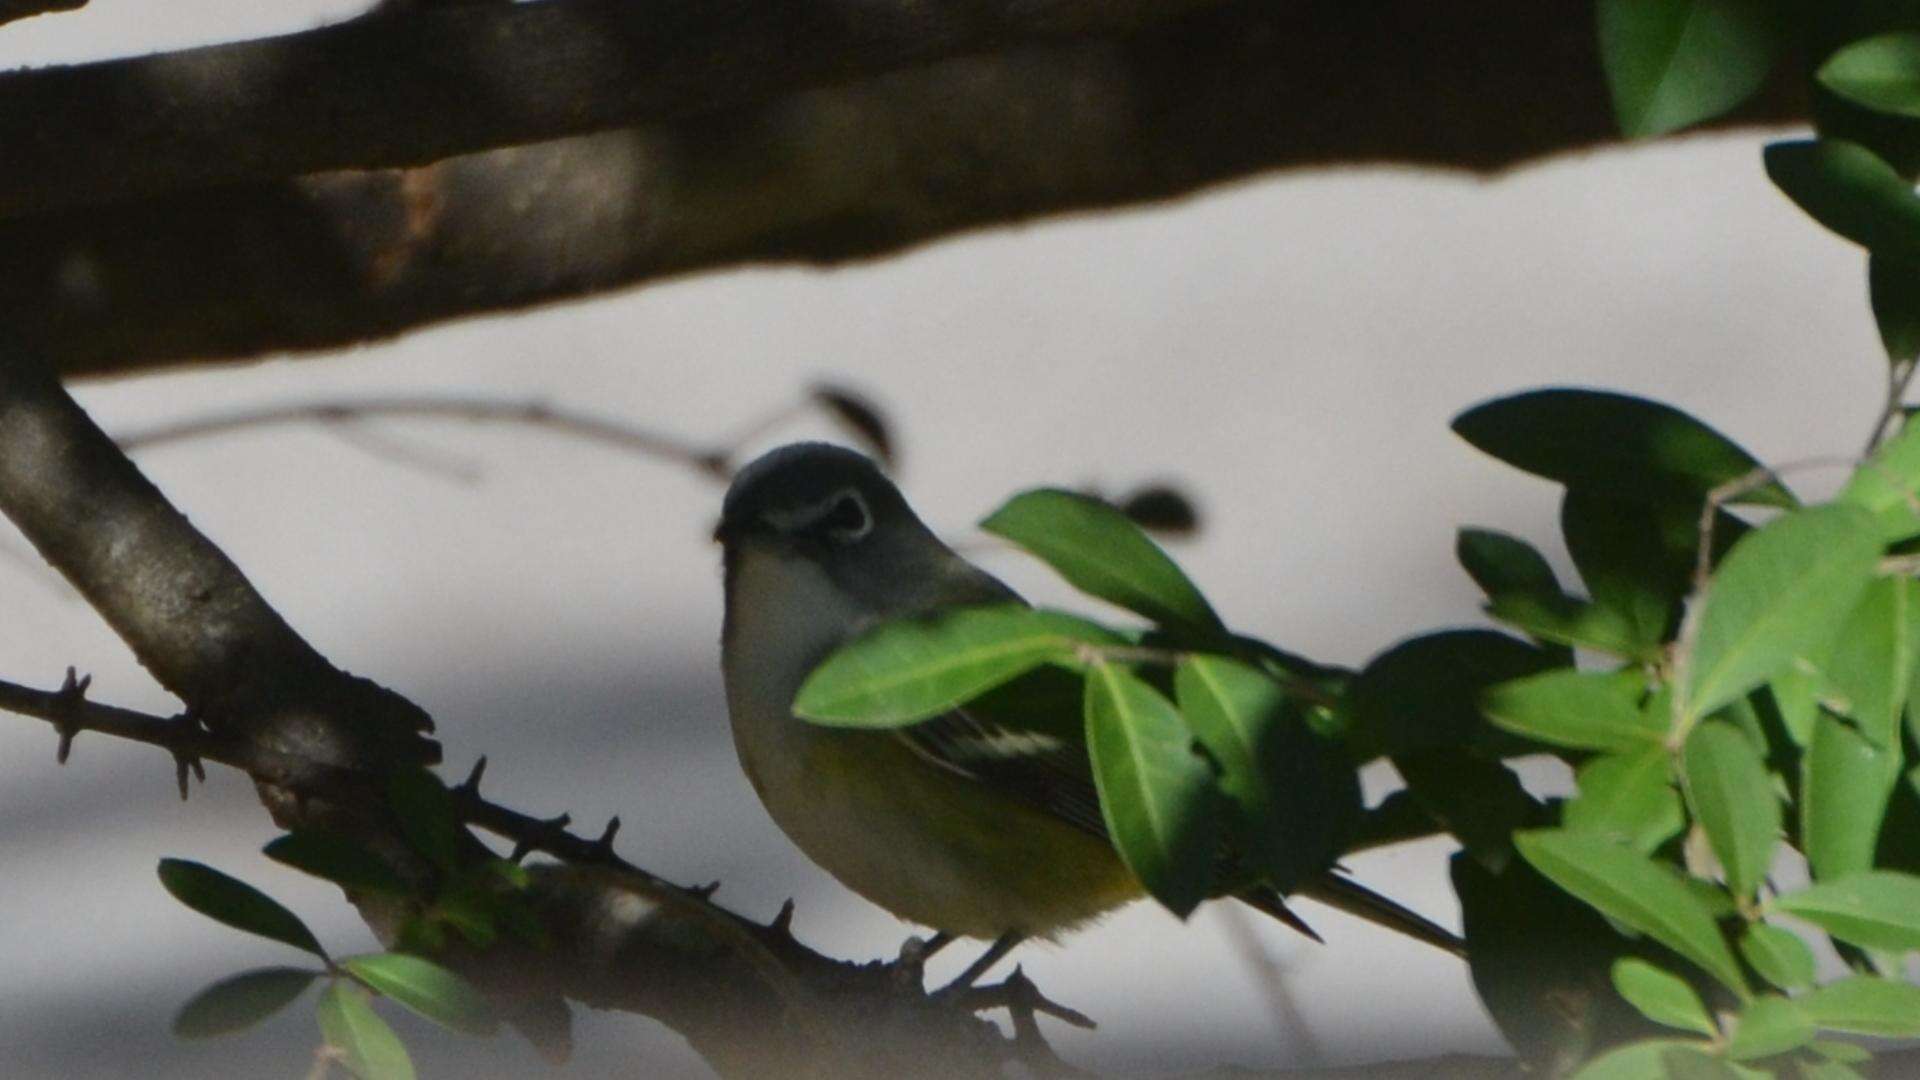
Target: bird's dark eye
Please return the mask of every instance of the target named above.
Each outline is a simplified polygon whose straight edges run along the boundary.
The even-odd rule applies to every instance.
[[[844,542],[860,539],[870,530],[872,522],[866,505],[857,493],[848,491],[836,497],[829,509],[813,524],[812,528],[836,540]]]

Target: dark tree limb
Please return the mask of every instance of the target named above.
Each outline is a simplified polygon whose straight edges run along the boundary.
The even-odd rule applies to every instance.
[[[417,165],[462,153],[729,108],[764,98],[1026,40],[1125,32],[1214,0],[924,0],[913,4],[853,0],[536,0],[395,10],[295,35],[0,76],[0,142],[8,167],[0,172],[0,218],[220,185],[343,169]]]
[[[133,371],[174,362],[337,347],[455,318],[621,288],[671,274],[756,260],[832,262],[884,254],[963,230],[1065,212],[1157,201],[1274,169],[1389,162],[1483,172],[1616,140],[1587,3],[1498,0],[1451,6],[1407,0],[1233,0],[1125,36],[1033,42],[689,118],[451,158],[422,168],[320,174],[0,223],[0,307],[67,374]],[[1781,79],[1726,123],[1778,123],[1804,115],[1795,83]],[[34,170],[9,168],[21,184],[39,184]]]
[[[0,25],[28,17],[49,13],[75,10],[85,6],[88,0],[0,0]]]
[[[395,693],[335,669],[273,610],[234,564],[175,509],[41,367],[25,355],[0,353],[0,510],[116,631],[155,678],[212,730],[236,734],[278,752],[333,766],[437,758],[437,746],[414,737],[432,727],[425,713]]]

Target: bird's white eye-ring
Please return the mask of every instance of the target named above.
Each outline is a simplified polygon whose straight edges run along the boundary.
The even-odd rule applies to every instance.
[[[861,539],[872,530],[873,518],[865,500],[857,490],[850,488],[838,493],[830,500],[825,509],[810,527],[823,533],[837,542],[848,543]]]

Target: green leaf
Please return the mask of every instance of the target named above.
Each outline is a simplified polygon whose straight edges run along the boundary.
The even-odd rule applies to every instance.
[[[1799,999],[1803,1008],[1821,1028],[1857,1034],[1897,1038],[1920,1036],[1920,986],[1880,977],[1857,975],[1844,978],[1816,989]]]
[[[458,815],[450,793],[441,780],[427,769],[414,767],[396,770],[389,779],[388,794],[404,835],[413,848],[443,869],[452,868],[459,850],[461,831]]]
[[[1898,364],[1911,362],[1920,357],[1920,264],[1886,256],[1870,256],[1869,261],[1869,292],[1871,305],[1882,342],[1890,362]]]
[[[157,873],[164,888],[186,906],[225,925],[287,944],[325,959],[326,954],[312,933],[299,918],[286,908],[251,886],[202,864],[186,860],[168,858],[160,860]]]
[[[1644,662],[1652,662],[1658,658],[1658,645],[1644,641],[1625,614],[1608,607],[1556,593],[1515,593],[1502,594],[1483,608],[1490,616],[1524,632],[1535,639],[1565,646],[1575,646]]]
[[[205,1038],[243,1031],[268,1018],[296,999],[321,972],[284,967],[273,967],[248,971],[219,981],[207,987],[185,1004],[172,1022],[174,1036],[190,1039]]]
[[[1125,641],[1092,623],[1067,615],[1010,603],[945,611],[933,616],[885,623],[863,634],[828,657],[804,682],[793,705],[796,716],[828,727],[895,728],[934,716],[1046,663],[1071,661],[1082,643],[1121,645]]]
[[[1576,773],[1578,795],[1563,805],[1562,816],[1565,827],[1596,834],[1640,852],[1649,853],[1680,832],[1686,823],[1679,794],[1671,783],[1672,758],[1664,746],[1653,745],[1631,754],[1600,755],[1583,764]]]
[[[1775,907],[1818,925],[1836,938],[1870,949],[1906,950],[1920,949],[1920,877],[1892,871],[1864,871],[1817,884],[1774,900]]]
[[[1754,472],[1760,462],[1723,435],[1675,408],[1637,397],[1601,391],[1556,388],[1531,391],[1481,404],[1455,418],[1452,430],[1478,449],[1525,471],[1584,490],[1638,500],[1665,498],[1697,501],[1721,485]],[[1739,502],[1788,508],[1798,504],[1779,482],[1768,482],[1743,495]]]
[[[1009,540],[1037,556],[1078,589],[1143,616],[1160,625],[1208,632],[1222,629],[1221,622],[1197,588],[1162,549],[1136,524],[1108,503],[1078,493],[1041,488],[1015,496],[982,522],[981,529]]]
[[[1277,682],[1257,669],[1227,658],[1195,655],[1182,661],[1175,673],[1176,700],[1191,729],[1221,770],[1219,785],[1246,822],[1250,855],[1274,887],[1285,893],[1299,883],[1326,870],[1341,851],[1358,820],[1361,804],[1357,772],[1336,746],[1312,732]]]
[[[1649,503],[1571,488],[1562,499],[1561,528],[1570,554],[1596,604],[1620,614],[1637,642],[1658,646],[1676,621],[1681,599],[1687,591],[1700,514],[1697,501],[1661,500]]]
[[[1765,169],[1775,184],[1804,211],[1832,232],[1861,245],[1874,254],[1911,262],[1920,261],[1920,201],[1909,183],[1885,161],[1865,147],[1844,140],[1824,139],[1775,142],[1764,150]]]
[[[1788,513],[1743,538],[1726,556],[1709,589],[1687,672],[1688,710],[1692,717],[1707,714],[1735,700],[1788,666],[1796,657],[1826,643],[1839,628],[1873,577],[1881,549],[1869,513],[1853,506],[1829,505]]]
[[[1696,1051],[1710,1048],[1711,1044],[1667,1039],[1658,1039],[1632,1043],[1615,1048],[1587,1063],[1572,1075],[1568,1080],[1645,1080],[1668,1077],[1667,1055],[1677,1051]]]
[[[1870,869],[1893,788],[1899,777],[1902,762],[1898,747],[1877,746],[1846,722],[1828,713],[1818,715],[1811,745],[1803,757],[1799,805],[1801,815],[1800,842],[1815,878],[1824,881]]]
[[[1163,695],[1124,667],[1098,661],[1090,667],[1086,683],[1085,714],[1087,741],[1106,826],[1124,862],[1145,888],[1169,910],[1184,918],[1207,895],[1215,853],[1211,769],[1194,748],[1194,739],[1175,707]]]
[[[1576,749],[1631,752],[1662,743],[1667,733],[1665,725],[1642,715],[1639,702],[1646,689],[1644,676],[1632,669],[1609,673],[1583,672],[1562,668],[1495,685],[1482,695],[1481,706],[1490,721],[1507,731],[1548,744]]]
[[[465,979],[440,965],[419,957],[401,953],[378,953],[346,958],[340,963],[346,970],[376,991],[423,1017],[450,1029],[476,1035],[491,1035],[498,1029],[498,1021],[486,998]]]
[[[1579,831],[1538,830],[1516,834],[1513,841],[1524,858],[1550,880],[1622,925],[1647,935],[1698,965],[1744,998],[1748,993],[1739,966],[1709,911],[1670,869],[1628,849]]]
[[[1711,718],[1694,726],[1681,755],[1685,795],[1725,872],[1730,890],[1740,897],[1750,898],[1769,868],[1781,827],[1781,808],[1758,750],[1746,736],[1726,722]]]
[[[1907,420],[1854,473],[1837,497],[1839,501],[1863,507],[1878,516],[1881,535],[1890,540],[1904,539],[1920,533],[1920,425]]]
[[[1742,1009],[1728,1047],[1728,1056],[1735,1061],[1753,1060],[1791,1051],[1809,1043],[1815,1035],[1815,1024],[1796,1003],[1784,997],[1769,994],[1756,997]]]
[[[1869,1050],[1856,1044],[1833,1040],[1816,1040],[1809,1044],[1809,1050],[1831,1061],[1844,1064],[1859,1064],[1871,1060],[1873,1054]]]
[[[1821,66],[1816,74],[1818,81],[1840,96],[1871,110],[1912,117],[1920,116],[1920,35],[1909,33],[1889,33],[1853,42],[1833,53]]]
[[[1768,689],[1781,720],[1781,725],[1796,746],[1805,748],[1814,736],[1815,722],[1819,714],[1819,673],[1808,663],[1797,661],[1782,668],[1768,683]]]
[[[1541,823],[1542,809],[1507,766],[1458,748],[1395,755],[1391,760],[1412,794],[1428,814],[1445,825],[1472,857],[1498,874],[1511,859],[1514,830]]]
[[[1748,924],[1738,941],[1740,953],[1755,970],[1772,985],[1784,990],[1798,989],[1811,984],[1815,974],[1815,960],[1809,948],[1799,936],[1783,928],[1756,922]]]
[[[1393,755],[1431,748],[1457,747],[1482,737],[1488,731],[1479,709],[1479,696],[1486,687],[1553,667],[1554,657],[1514,637],[1486,630],[1457,630],[1431,634],[1404,641],[1370,661],[1355,679],[1350,692],[1355,726],[1350,743],[1354,758],[1361,761],[1383,754]]]
[[[338,833],[302,829],[277,838],[265,846],[264,854],[278,862],[348,889],[392,895],[406,895],[409,891],[407,885],[390,867],[357,841]]]
[[[389,1026],[377,1016],[359,988],[344,981],[335,981],[321,997],[318,1009],[318,1019],[326,1042],[339,1053],[348,1069],[362,1080],[411,1080],[415,1075],[412,1063],[403,1044]]]
[[[1824,675],[1828,707],[1853,719],[1863,734],[1880,746],[1892,745],[1897,738],[1900,718],[1907,698],[1913,667],[1913,584],[1906,577],[1882,577],[1870,583],[1822,657],[1815,662]]]
[[[1638,138],[1661,135],[1713,117],[1738,105],[1760,86],[1773,60],[1774,36],[1765,5],[1755,0],[1602,0],[1598,5],[1599,46],[1616,118],[1625,136]]]
[[[1456,555],[1463,568],[1491,600],[1512,592],[1535,593],[1560,593],[1560,587],[1550,566],[1537,550],[1523,540],[1498,531],[1463,527],[1456,535]]]
[[[1642,959],[1629,957],[1618,960],[1613,966],[1611,974],[1613,985],[1619,994],[1651,1021],[1666,1026],[1697,1032],[1709,1038],[1717,1038],[1718,1030],[1697,993],[1686,981]]]

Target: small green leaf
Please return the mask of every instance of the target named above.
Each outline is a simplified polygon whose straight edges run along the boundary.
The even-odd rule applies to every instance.
[[[203,990],[184,1005],[173,1021],[172,1030],[177,1037],[191,1039],[212,1037],[242,1031],[268,1018],[296,999],[321,972],[285,967],[273,967],[248,971],[214,983]]]
[[[1914,664],[1912,580],[1904,577],[1881,577],[1870,583],[1816,665],[1823,672],[1828,706],[1852,718],[1865,736],[1882,746],[1895,742]]]
[[[1725,872],[1730,890],[1740,897],[1749,898],[1769,868],[1781,826],[1781,807],[1758,751],[1747,737],[1725,721],[1710,719],[1694,726],[1682,753],[1682,774],[1687,798]]]
[[[1194,738],[1171,701],[1126,668],[1104,662],[1093,663],[1086,681],[1085,718],[1088,746],[1106,826],[1124,862],[1145,888],[1169,910],[1184,918],[1207,895],[1215,853],[1211,769],[1194,748]]]
[[[1877,746],[1845,721],[1824,712],[1817,716],[1813,741],[1801,761],[1802,775],[1799,802],[1801,816],[1800,843],[1815,878],[1824,881],[1870,869],[1893,788],[1900,775],[1901,759],[1898,747]]]
[[[498,1021],[486,998],[465,979],[440,965],[419,957],[401,953],[381,953],[350,957],[340,961],[343,967],[374,990],[416,1013],[449,1029],[480,1035],[491,1035],[497,1030]]]
[[[1542,823],[1542,808],[1505,764],[1456,748],[1427,750],[1394,756],[1391,760],[1419,804],[1454,835],[1471,856],[1497,874],[1511,861],[1514,830]]]
[[[1515,834],[1514,843],[1524,858],[1547,878],[1617,922],[1651,937],[1700,966],[1743,998],[1748,994],[1739,966],[1707,907],[1701,903],[1672,870],[1628,849],[1582,832],[1563,830],[1534,830]]]
[[[1856,1044],[1833,1040],[1816,1040],[1809,1044],[1809,1050],[1831,1061],[1844,1064],[1860,1064],[1871,1060],[1873,1054],[1869,1050]]]
[[[1908,539],[1920,533],[1920,425],[1905,420],[1854,473],[1836,500],[1863,507],[1876,515],[1881,536],[1891,542]],[[1920,277],[1920,264],[1914,264],[1916,277]]]
[[[1765,170],[1776,185],[1804,211],[1829,230],[1868,249],[1871,253],[1910,262],[1920,261],[1920,198],[1892,166],[1865,147],[1841,139],[1783,141],[1770,144],[1764,149]]]
[[[1036,489],[1013,497],[980,524],[983,530],[1011,541],[1040,558],[1076,588],[1166,626],[1208,632],[1221,630],[1222,624],[1199,591],[1173,561],[1142,529],[1111,505],[1083,494],[1053,489]]]
[[[1759,88],[1773,60],[1774,36],[1766,6],[1756,0],[1601,0],[1597,7],[1600,51],[1616,117],[1623,133],[1631,138],[1658,136],[1710,118],[1737,106]]]
[[[228,926],[287,944],[325,959],[326,954],[312,933],[296,915],[252,886],[197,862],[172,858],[160,860],[158,871],[161,882],[168,892],[190,908]]]
[[[1662,1025],[1696,1032],[1710,1038],[1718,1037],[1718,1030],[1697,993],[1686,981],[1644,960],[1629,957],[1618,960],[1613,966],[1611,973],[1613,984],[1619,994],[1651,1021]]]
[[[1728,1056],[1735,1061],[1752,1060],[1784,1053],[1806,1045],[1815,1035],[1815,1024],[1796,1003],[1782,996],[1768,994],[1756,997],[1742,1009],[1728,1047]]]
[[[1814,736],[1815,721],[1820,712],[1819,699],[1820,675],[1809,663],[1796,660],[1777,671],[1767,685],[1780,717],[1782,726],[1796,746],[1805,748]]]
[[[1856,873],[1817,884],[1777,898],[1773,905],[1821,927],[1836,938],[1870,949],[1906,950],[1920,949],[1920,877],[1898,872],[1881,870]]]
[[[1817,988],[1798,1000],[1820,1028],[1856,1034],[1900,1038],[1920,1036],[1920,986],[1880,977],[1856,975]]]
[[[1223,657],[1194,655],[1182,661],[1175,673],[1176,699],[1193,732],[1221,769],[1220,786],[1247,824],[1248,844],[1255,862],[1282,893],[1326,870],[1340,853],[1358,818],[1361,804],[1357,772],[1336,747],[1310,730],[1280,686],[1259,670]]]
[[[801,687],[794,703],[795,714],[808,721],[833,727],[895,728],[934,716],[1047,663],[1072,661],[1077,647],[1085,643],[1120,645],[1124,640],[1089,622],[1061,613],[1029,608],[1016,603],[951,610],[927,617],[885,623],[857,637],[819,664]]]
[[[1652,662],[1658,658],[1658,645],[1644,640],[1624,614],[1612,608],[1561,594],[1512,592],[1503,594],[1486,605],[1484,609],[1490,616],[1526,633],[1530,637],[1557,645],[1579,647],[1637,661]]]
[[[1834,504],[1788,513],[1743,538],[1727,555],[1711,584],[1687,672],[1689,715],[1705,715],[1737,699],[1785,668],[1796,657],[1827,642],[1838,629],[1873,578],[1881,549],[1870,514],[1860,508]]]
[[[1632,396],[1599,391],[1557,388],[1531,391],[1481,404],[1455,418],[1452,430],[1480,450],[1523,470],[1573,487],[1632,499],[1667,498],[1698,501],[1719,486],[1752,473],[1760,462],[1720,433],[1675,408]],[[1798,503],[1779,482],[1768,482],[1741,496],[1740,502],[1789,508]]]
[[[1561,527],[1569,553],[1596,604],[1618,614],[1642,648],[1650,651],[1665,641],[1677,627],[1681,604],[1690,587],[1697,556],[1703,499],[1629,497],[1574,488],[1567,491],[1561,505]],[[1746,530],[1743,523],[1724,511],[1717,511],[1712,532],[1716,559]]]
[[[1490,721],[1507,731],[1548,744],[1576,749],[1631,752],[1662,743],[1667,733],[1665,724],[1652,723],[1641,713],[1640,700],[1646,689],[1644,676],[1632,669],[1609,673],[1583,672],[1562,668],[1495,685],[1482,695],[1481,706]]]
[[[1889,359],[1894,364],[1909,363],[1920,357],[1920,264],[1886,256],[1870,256],[1869,261],[1869,292],[1871,305],[1882,342]]]
[[[461,831],[458,815],[450,793],[441,780],[427,769],[414,767],[396,770],[389,779],[388,794],[404,835],[413,848],[443,869],[452,868],[458,855]]]
[[[1645,1080],[1668,1077],[1667,1055],[1676,1052],[1686,1052],[1710,1049],[1711,1044],[1667,1039],[1658,1039],[1632,1043],[1612,1049],[1584,1065],[1570,1076],[1569,1080]]]
[[[1488,731],[1479,709],[1479,696],[1486,687],[1544,670],[1554,665],[1554,657],[1512,636],[1485,630],[1455,630],[1425,635],[1402,642],[1370,661],[1353,682],[1351,692],[1354,728],[1351,739],[1353,756],[1362,761],[1381,754],[1395,755],[1425,749],[1455,747],[1472,742]]]
[[[267,843],[263,853],[275,861],[349,889],[392,895],[407,895],[409,888],[390,867],[357,841],[337,833],[318,830],[297,830]]]
[[[1539,593],[1557,593],[1561,591],[1552,569],[1538,551],[1524,541],[1503,532],[1474,528],[1461,528],[1456,535],[1456,556],[1465,570],[1491,600],[1512,592]]]
[[[1783,990],[1795,990],[1809,985],[1815,976],[1815,960],[1809,948],[1799,936],[1781,927],[1756,922],[1748,924],[1738,941],[1741,954],[1754,969],[1771,984]]]
[[[1595,833],[1646,855],[1680,832],[1686,823],[1679,794],[1671,782],[1671,756],[1664,746],[1655,745],[1630,754],[1600,755],[1583,764],[1576,773],[1578,794],[1564,805],[1561,817],[1566,828]]]
[[[320,998],[318,1017],[325,1041],[340,1054],[347,1068],[362,1080],[412,1080],[415,1074],[411,1060],[403,1044],[389,1026],[376,1015],[360,989],[342,980],[334,982]]]
[[[1816,78],[1831,91],[1859,105],[1876,111],[1912,117],[1920,116],[1920,35],[1909,33],[1889,33],[1853,42],[1832,54],[1819,68]]]

